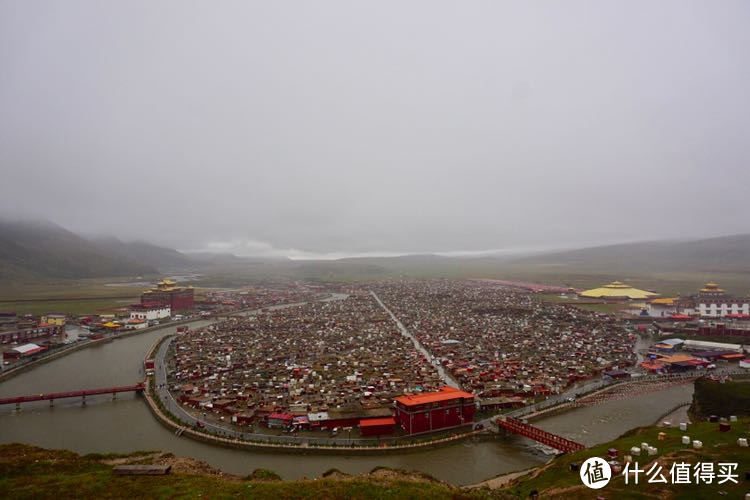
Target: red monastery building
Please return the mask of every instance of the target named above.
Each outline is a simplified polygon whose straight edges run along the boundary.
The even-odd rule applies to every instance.
[[[168,279],[164,279],[155,286],[150,289],[143,292],[141,296],[141,305],[151,307],[155,305],[166,305],[170,306],[172,314],[185,310],[192,310],[194,307],[194,290],[192,286],[184,287],[178,287],[175,281]]]
[[[411,434],[426,432],[472,423],[476,409],[473,394],[449,387],[443,387],[440,392],[425,393],[401,396],[395,399],[396,420],[406,433]]]

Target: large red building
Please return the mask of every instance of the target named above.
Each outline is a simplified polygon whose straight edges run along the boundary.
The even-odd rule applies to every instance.
[[[180,311],[191,310],[194,308],[194,291],[193,287],[181,287],[177,286],[176,282],[168,279],[165,279],[150,289],[143,292],[141,296],[141,303],[143,306],[166,305],[170,306],[172,315]]]
[[[411,434],[426,432],[463,425],[473,422],[476,408],[473,394],[449,387],[443,387],[440,392],[425,393],[401,396],[395,399],[396,420],[406,433]]]

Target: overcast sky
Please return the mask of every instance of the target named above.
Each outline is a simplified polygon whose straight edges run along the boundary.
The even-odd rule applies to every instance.
[[[749,231],[750,137],[750,1],[550,1],[546,2],[458,1],[297,2],[77,1],[0,0],[0,212],[48,218],[74,231],[143,239],[180,248],[304,256],[391,252],[456,251],[549,247],[666,237],[708,236]]]

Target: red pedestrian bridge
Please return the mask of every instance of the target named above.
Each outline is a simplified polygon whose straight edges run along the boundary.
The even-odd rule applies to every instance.
[[[19,405],[22,403],[38,401],[53,401],[58,399],[77,398],[81,398],[85,401],[85,397],[106,394],[112,394],[113,396],[118,393],[129,392],[141,392],[145,390],[145,383],[142,382],[137,384],[128,386],[110,387],[94,389],[74,391],[52,393],[29,395],[4,398],[0,398],[0,405],[14,404]]]
[[[501,417],[496,420],[496,424],[501,428],[513,433],[532,439],[545,445],[565,453],[575,452],[586,448],[584,445],[543,430],[523,422],[520,420],[509,417]]]

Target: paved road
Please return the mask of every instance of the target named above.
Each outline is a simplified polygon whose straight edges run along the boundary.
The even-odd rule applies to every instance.
[[[372,440],[350,439],[341,437],[333,438],[305,437],[286,435],[272,435],[240,431],[201,420],[207,429],[222,436],[247,440],[282,443],[335,444],[339,445],[362,444],[372,444]],[[165,359],[174,336],[170,336],[163,341],[155,357],[155,379],[157,395],[167,409],[186,425],[192,427],[196,425],[198,420],[177,403],[168,389]],[[599,379],[569,389],[536,404],[524,407],[506,415],[520,418],[540,410],[567,403],[580,395],[589,393],[620,383],[609,379]],[[411,339],[415,346],[435,367],[446,384],[457,388],[461,387],[430,354],[385,305],[375,293],[371,291],[372,296],[391,317],[403,335]],[[693,374],[681,375],[652,375],[629,381],[631,383],[648,382],[663,379],[696,376]],[[477,422],[489,429],[496,429],[496,415]],[[304,303],[286,304],[271,307],[271,310],[297,306]],[[712,372],[716,374],[730,374],[736,370],[720,369]],[[337,294],[325,300],[338,300],[345,299],[347,295]],[[261,310],[245,312],[246,315],[257,314]],[[386,438],[383,442],[394,440]]]
[[[433,356],[419,341],[403,324],[387,306],[385,305],[374,291],[369,291],[379,304],[390,316],[404,336],[408,338],[413,342],[414,346],[436,369],[439,375],[445,384],[453,388],[461,389],[460,385],[444,368]]]
[[[724,375],[736,375],[745,373],[740,369],[728,367],[714,370],[708,373],[704,372],[691,372],[676,374],[652,375],[624,381],[618,381],[602,379],[596,380],[583,385],[571,388],[560,394],[551,397],[536,404],[520,408],[505,415],[510,417],[523,418],[542,410],[556,406],[568,404],[573,407],[575,402],[569,400],[600,390],[618,385],[636,385],[650,382],[683,379],[694,379],[704,375],[712,374],[717,376]],[[478,422],[489,428],[496,429],[494,421],[498,416],[494,416]]]
[[[282,435],[273,435],[249,432],[245,432],[231,428],[211,423],[203,419],[199,419],[188,412],[176,401],[168,389],[167,380],[167,368],[165,362],[165,358],[171,345],[174,336],[165,339],[158,349],[155,358],[155,382],[157,396],[168,411],[182,422],[186,427],[194,427],[199,421],[203,423],[204,427],[213,433],[228,438],[236,438],[242,440],[292,444],[301,445],[308,444],[345,446],[350,445],[373,445],[377,443],[389,443],[393,444],[404,443],[412,440],[415,436],[405,436],[393,438],[369,439],[363,439],[342,437],[330,438],[306,436]]]
[[[354,444],[367,445],[379,442],[395,442],[408,440],[413,438],[408,436],[401,438],[384,438],[379,440],[365,439],[351,439],[343,437],[331,438],[285,435],[273,435],[249,432],[245,432],[224,426],[214,424],[203,419],[198,419],[183,408],[174,398],[168,389],[167,374],[168,368],[166,362],[167,355],[174,339],[174,335],[165,338],[154,356],[155,367],[154,371],[156,391],[157,396],[168,411],[182,422],[185,426],[194,427],[200,420],[206,429],[220,436],[244,440],[282,443],[303,444],[350,445]],[[345,299],[348,295],[342,294],[334,294],[334,296],[322,300],[325,301]],[[274,306],[264,309],[278,309],[305,304],[299,303]],[[245,314],[257,314],[260,310],[246,312]]]

